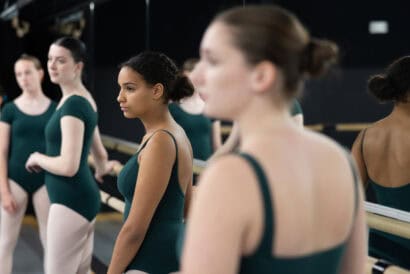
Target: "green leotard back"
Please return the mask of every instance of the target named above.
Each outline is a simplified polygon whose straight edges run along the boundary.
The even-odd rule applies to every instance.
[[[195,159],[203,160],[207,160],[211,156],[212,152],[212,121],[204,115],[200,114],[191,114],[184,111],[177,103],[173,103],[169,105],[169,109],[171,114],[175,120],[185,131],[187,136],[191,143],[193,151],[193,155]]]
[[[398,266],[408,269],[410,269],[410,240],[379,231],[374,229],[370,229],[369,238],[369,254],[374,257],[384,259]],[[375,194],[377,202],[382,205],[405,211],[410,212],[410,183],[400,187],[385,187],[369,179],[368,184],[373,190]]]
[[[369,234],[369,255],[378,258],[386,260],[398,266],[405,268],[410,269],[410,240],[379,231],[374,229],[370,229]],[[378,204],[401,210],[410,212],[410,183],[399,187],[386,187],[381,185],[369,178],[366,184],[374,191],[376,198]],[[362,134],[361,147],[361,152],[363,159],[364,159],[364,139],[366,132],[366,128]],[[366,161],[364,160],[366,170],[367,170]]]
[[[97,122],[97,114],[92,107],[86,98],[76,95],[71,95],[58,110],[57,109],[47,124],[45,132],[46,136],[46,154],[49,156],[56,156],[60,154],[61,146],[61,119],[65,116],[71,116],[80,119],[84,124],[84,132],[80,163],[78,172],[72,177],[61,176],[46,172],[46,184],[51,203],[60,204],[65,206],[78,213],[91,222],[100,210],[100,200],[99,189],[95,181],[88,165],[87,158],[89,153],[93,135]]]
[[[265,226],[262,238],[260,244],[255,253],[249,256],[242,257],[240,264],[240,273],[245,274],[253,273],[264,274],[272,274],[276,273],[285,274],[335,274],[339,273],[339,267],[345,248],[345,242],[332,248],[321,252],[317,252],[305,256],[293,257],[280,257],[271,255],[273,250],[272,245],[274,242],[274,210],[270,195],[269,185],[266,177],[259,163],[251,155],[244,153],[238,154],[249,163],[253,169],[258,179],[259,186],[263,197]],[[355,176],[356,206],[357,208],[357,176],[353,168]]]
[[[178,233],[182,226],[185,197],[180,186],[178,176],[178,153],[177,153],[167,188],[157,207],[142,244],[140,248],[135,256],[128,266],[126,270],[140,270],[152,274],[167,274],[178,270],[178,263],[176,253],[176,242]],[[127,220],[134,194],[138,173],[139,166],[137,161],[139,153],[146,145],[149,141],[149,138],[141,147],[139,151],[127,162],[118,177],[118,188],[125,200],[124,220]],[[175,144],[176,150],[178,152],[177,143],[172,134],[165,130],[162,130],[170,135]],[[132,221],[138,222],[137,219]]]
[[[56,106],[55,102],[51,101],[46,111],[38,115],[30,115],[22,112],[13,101],[6,104],[2,110],[1,121],[2,121],[10,125],[10,138],[8,162],[8,177],[21,186],[28,194],[32,194],[44,185],[44,172],[36,173],[29,173],[25,168],[25,163],[32,152],[36,152],[45,153],[45,140],[44,129],[49,119],[55,110]]]

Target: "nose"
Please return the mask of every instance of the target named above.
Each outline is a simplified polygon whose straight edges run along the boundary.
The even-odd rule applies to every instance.
[[[47,64],[49,69],[53,70],[54,68],[55,70],[55,61],[51,60],[48,60]]]
[[[123,103],[124,99],[123,93],[121,88],[117,97],[117,102],[121,103],[122,101]]]

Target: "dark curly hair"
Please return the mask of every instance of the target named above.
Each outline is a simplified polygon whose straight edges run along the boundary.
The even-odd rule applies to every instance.
[[[385,73],[371,76],[368,82],[368,88],[369,92],[377,98],[381,102],[386,102],[390,101],[399,102],[407,102],[410,90],[410,56],[405,56],[396,60],[391,64],[387,68]]]
[[[125,67],[129,67],[142,76],[143,78],[148,84],[153,85],[160,83],[164,86],[164,103],[168,103],[170,100],[174,101],[178,101],[193,94],[194,88],[190,80],[179,71],[176,65],[169,57],[162,53],[150,51],[145,51],[131,58],[127,61],[121,64],[119,68]]]

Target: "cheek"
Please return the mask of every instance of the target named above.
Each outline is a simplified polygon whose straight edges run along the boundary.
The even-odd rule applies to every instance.
[[[209,95],[205,103],[204,112],[205,115],[217,118],[224,119],[229,119],[232,107],[234,107],[235,96],[236,96],[233,92],[220,88],[219,84],[216,88],[207,95]]]
[[[132,110],[133,112],[138,113],[144,112],[148,107],[149,109],[149,102],[147,101],[148,99],[142,94],[135,94],[133,95],[128,97],[127,100],[129,106]]]
[[[210,89],[209,97],[208,97],[204,111],[206,115],[213,116],[217,118],[226,119],[235,119],[236,115],[242,110],[249,99],[248,97],[246,82],[239,80],[233,81],[232,78],[221,79],[221,82]]]

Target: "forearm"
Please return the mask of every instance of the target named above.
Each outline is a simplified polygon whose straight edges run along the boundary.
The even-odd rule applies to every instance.
[[[93,142],[91,148],[91,154],[94,160],[97,167],[104,167],[108,160],[108,154],[105,148],[102,143],[98,128],[96,128],[93,137]]]
[[[4,153],[1,157],[0,155],[0,196],[4,194],[6,194],[10,193],[10,189],[8,181],[8,171],[7,158]]]
[[[137,253],[142,243],[144,236],[137,236],[131,231],[127,227],[123,226],[118,236],[114,247],[113,252],[107,274],[122,274],[130,263]]]
[[[38,158],[38,164],[41,168],[50,173],[61,176],[71,177],[75,175],[78,171],[79,167],[79,161],[80,160],[76,161],[67,157],[64,157],[60,155],[55,157],[52,157],[42,154],[39,153]]]
[[[215,121],[212,126],[213,144],[213,150],[215,151],[221,147],[222,146],[221,129],[221,122],[219,121]]]
[[[234,136],[229,136],[225,143],[222,144],[215,152],[211,157],[209,160],[210,161],[211,161],[219,157],[227,154],[230,153],[236,149],[239,145],[239,138],[237,138]]]
[[[105,149],[103,150],[101,150],[91,149],[91,154],[93,158],[95,166],[97,166],[103,168],[107,162],[108,160],[108,155]]]

